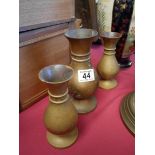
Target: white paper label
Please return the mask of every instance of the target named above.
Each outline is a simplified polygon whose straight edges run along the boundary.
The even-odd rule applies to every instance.
[[[83,82],[94,81],[95,80],[94,73],[94,69],[88,69],[86,70],[78,70],[78,78],[79,82]]]

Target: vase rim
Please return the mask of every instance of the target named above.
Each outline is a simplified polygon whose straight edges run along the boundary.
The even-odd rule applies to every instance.
[[[64,33],[65,37],[73,39],[86,39],[95,37],[99,34],[98,33],[97,31],[93,29],[82,28],[80,29],[73,29],[69,30]]]
[[[74,72],[73,68],[67,65],[59,64],[54,64],[56,65],[52,65],[46,66],[40,70],[39,75],[38,73],[39,79],[43,82],[44,82],[48,84],[59,84],[64,83],[68,81],[72,78]],[[59,74],[61,75],[57,75],[57,76],[56,78],[56,74]],[[60,73],[63,72],[63,74]]]
[[[122,37],[122,33],[116,32],[103,32],[100,36],[104,38],[121,38]]]

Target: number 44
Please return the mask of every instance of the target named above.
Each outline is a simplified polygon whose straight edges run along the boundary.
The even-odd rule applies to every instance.
[[[89,73],[84,73],[83,76],[84,79],[90,78],[90,73],[88,72]]]

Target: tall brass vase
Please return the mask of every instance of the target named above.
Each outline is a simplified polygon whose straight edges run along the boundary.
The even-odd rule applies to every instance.
[[[69,88],[74,98],[74,104],[79,114],[80,113],[87,113],[95,109],[96,105],[96,99],[93,95],[98,85],[98,77],[97,73],[90,63],[90,49],[93,39],[95,39],[96,36],[97,38],[98,33],[97,31],[90,29],[73,29],[75,30],[70,30],[65,33],[66,39],[67,37],[70,43],[70,47],[71,53],[70,52],[71,58],[71,62],[70,66],[74,69],[74,73],[73,77],[69,82]],[[92,70],[92,73],[94,77],[94,79],[82,82],[80,80],[79,75],[79,71],[80,73],[82,69],[82,73],[83,72]]]
[[[78,115],[76,110],[72,102],[73,102],[68,93],[68,82],[71,78],[73,74],[73,70],[71,67],[64,65],[53,65],[43,68],[39,73],[39,79],[43,82],[47,84],[49,97],[49,102],[48,106],[45,111],[44,116],[44,122],[45,126],[47,129],[47,139],[49,143],[53,146],[57,148],[64,148],[69,146],[74,143],[78,136],[78,130],[76,126],[77,121],[78,119]]]
[[[104,54],[101,59],[97,67],[98,71],[102,78],[103,79],[99,81],[99,87],[103,88],[104,89],[111,89],[117,86],[117,81],[114,79],[117,74],[119,70],[119,66],[115,56],[115,53],[116,45],[118,41],[121,37],[122,35],[120,33],[114,32],[104,32],[103,35],[101,35],[102,42],[104,43]]]

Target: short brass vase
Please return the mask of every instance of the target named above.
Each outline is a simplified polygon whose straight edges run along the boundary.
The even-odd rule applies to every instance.
[[[65,33],[65,37],[69,40],[70,46],[70,51],[71,61],[70,66],[74,69],[74,73],[73,77],[69,82],[69,89],[75,101],[74,104],[79,114],[80,113],[87,113],[95,109],[97,104],[95,96],[93,96],[96,89],[98,85],[98,77],[97,73],[93,67],[92,66],[90,60],[90,48],[92,44],[92,41],[98,36],[98,32],[94,30],[90,29],[72,29],[74,30],[70,30]],[[89,76],[89,72],[91,72],[91,77]],[[78,76],[82,75],[82,77],[81,78]]]
[[[99,73],[101,77],[101,80],[99,82],[99,87],[103,88],[104,89],[111,89],[117,86],[117,81],[115,80],[115,76],[116,76],[119,70],[119,66],[115,56],[116,45],[118,41],[121,37],[122,35],[121,33],[113,32],[105,32],[100,36],[104,45],[104,53],[97,67]]]
[[[78,120],[78,114],[72,102],[73,102],[68,93],[68,82],[71,78],[73,74],[73,69],[70,67],[65,65],[61,65],[57,64],[59,65],[54,65],[48,66],[42,69],[39,73],[39,78],[42,82],[46,83],[48,88],[49,102],[44,114],[44,122],[45,126],[47,129],[47,137],[48,143],[57,148],[64,148],[69,146],[73,144],[76,140],[78,136],[78,130],[76,126],[76,124]]]

